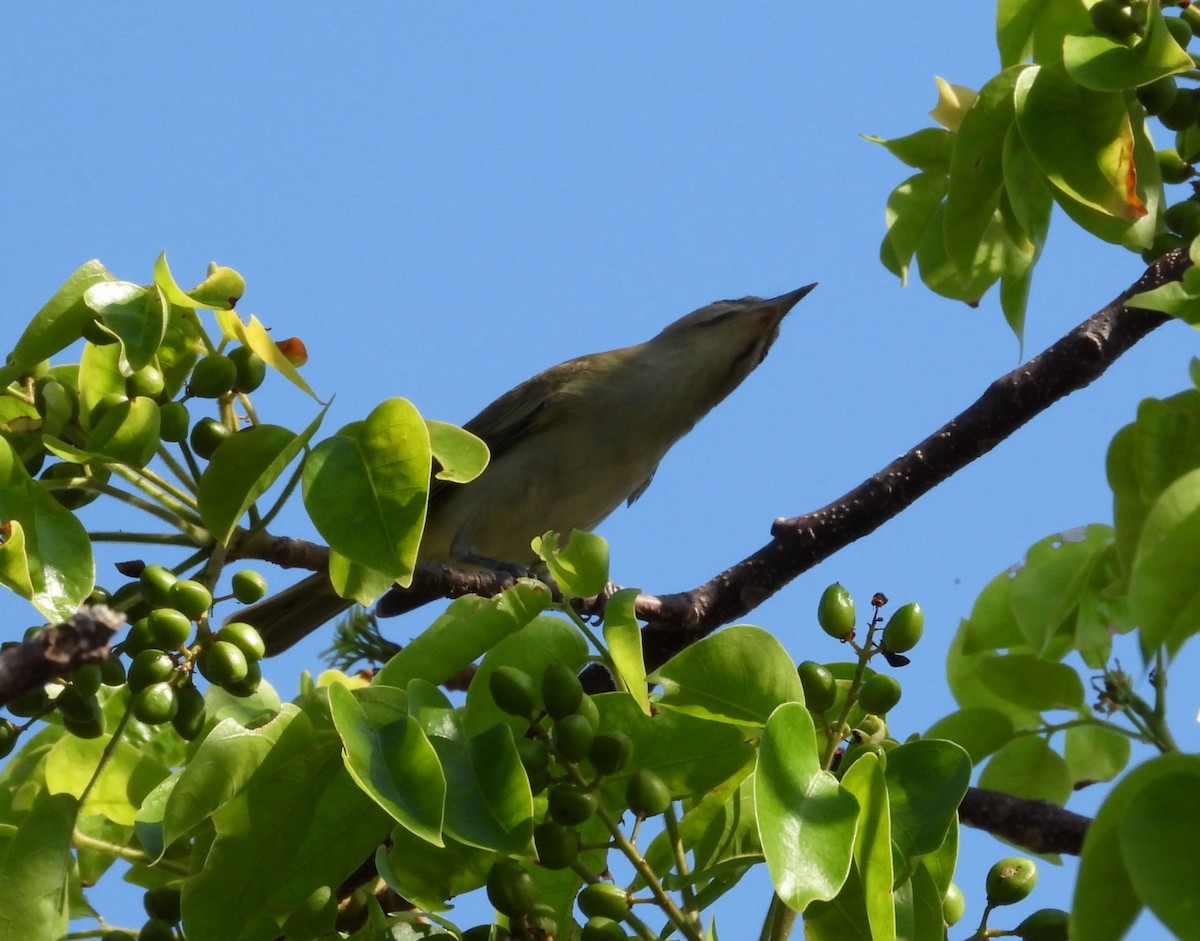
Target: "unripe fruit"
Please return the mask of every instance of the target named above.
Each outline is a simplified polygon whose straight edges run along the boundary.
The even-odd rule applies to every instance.
[[[1037,884],[1037,870],[1035,862],[1029,858],[1013,856],[1003,859],[992,866],[986,878],[985,885],[988,905],[992,907],[1014,904],[1026,898]]]
[[[162,394],[165,388],[165,381],[162,372],[153,365],[148,365],[135,372],[126,379],[126,393],[130,398],[141,396],[156,398]]]
[[[71,684],[83,697],[93,697],[98,691],[103,679],[101,665],[97,663],[89,663],[81,666],[74,671],[71,676]]]
[[[247,697],[255,693],[261,684],[262,676],[260,665],[258,661],[249,661],[247,665],[247,674],[243,679],[225,684],[224,689],[232,695],[243,698]]]
[[[164,566],[157,564],[149,564],[144,567],[138,578],[138,582],[141,588],[142,597],[152,605],[163,606],[168,605],[168,594],[171,586],[178,580],[176,575]]]
[[[542,699],[547,712],[553,719],[561,719],[578,711],[583,695],[582,685],[575,671],[565,663],[553,662],[546,669],[542,679]]]
[[[1132,35],[1138,27],[1125,8],[1114,0],[1100,0],[1091,7],[1089,11],[1093,24],[1098,31],[1117,39],[1123,39]]]
[[[211,682],[223,687],[237,683],[246,678],[249,668],[244,653],[233,644],[226,641],[216,641],[200,659],[201,671]]]
[[[182,402],[172,401],[159,406],[160,432],[160,437],[163,441],[175,443],[186,440],[190,424],[190,417],[186,407]]]
[[[171,722],[177,733],[186,741],[193,741],[202,730],[206,719],[206,708],[203,696],[194,686],[188,685],[180,688],[177,692],[177,697],[178,708]]]
[[[595,736],[594,728],[588,718],[579,714],[572,714],[558,720],[553,726],[552,739],[562,759],[573,762],[580,761],[588,755]]]
[[[176,666],[172,658],[164,651],[154,648],[148,648],[138,653],[134,658],[128,670],[127,681],[131,691],[137,692],[153,684],[165,682],[174,674]]]
[[[655,773],[647,769],[640,769],[632,775],[627,785],[626,800],[630,808],[637,816],[644,817],[655,816],[664,812],[671,803],[670,790],[662,779]]]
[[[837,639],[843,639],[852,633],[855,622],[855,609],[852,595],[839,583],[834,583],[826,588],[819,601],[817,616],[819,624],[828,635]]]
[[[47,481],[65,480],[83,478],[96,478],[98,483],[104,483],[108,475],[107,469],[97,474],[92,473],[87,466],[68,462],[53,462],[41,472],[39,479]],[[49,491],[52,497],[62,506],[70,510],[76,510],[91,503],[100,496],[100,491],[81,486],[55,487]]]
[[[170,721],[177,714],[178,702],[174,687],[166,681],[149,685],[134,694],[132,700],[132,711],[135,717],[146,724],[155,725]]]
[[[531,775],[544,772],[548,769],[550,760],[549,754],[544,743],[538,740],[529,738],[519,738],[516,742],[517,751],[521,762],[527,773]]]
[[[573,827],[551,821],[543,821],[534,828],[534,842],[539,862],[546,868],[555,870],[568,868],[577,858],[580,847],[580,836],[578,831]]]
[[[144,599],[139,582],[134,581],[122,584],[112,596],[109,606],[116,610],[124,612],[130,622],[135,622],[149,614],[152,606]]]
[[[591,696],[584,694],[581,699],[576,713],[587,719],[592,728],[593,732],[598,730],[600,721],[599,710]]]
[[[596,735],[588,756],[595,770],[601,774],[612,774],[620,771],[628,762],[633,752],[633,743],[629,736],[622,732],[609,732]]]
[[[806,707],[813,713],[824,713],[834,704],[837,692],[836,682],[831,672],[824,666],[813,661],[803,661],[797,669],[804,693]]]
[[[1183,48],[1187,47],[1191,40],[1193,35],[1192,28],[1187,22],[1176,16],[1164,16],[1164,22],[1172,37],[1179,46]]]
[[[942,909],[944,921],[948,928],[957,923],[962,917],[965,912],[965,899],[961,890],[956,884],[951,883],[942,899]]]
[[[577,826],[588,820],[595,812],[598,803],[595,794],[584,790],[575,784],[555,784],[548,793],[548,810],[550,815],[556,822],[568,826]]]
[[[840,778],[845,775],[846,771],[859,759],[868,754],[874,754],[880,762],[881,767],[886,768],[886,750],[881,743],[872,741],[854,742],[847,746],[837,765],[837,774]]]
[[[216,636],[219,641],[227,641],[240,649],[249,661],[258,661],[265,655],[265,644],[256,628],[247,623],[239,622],[231,622],[224,625],[218,632]]]
[[[606,882],[598,882],[584,887],[577,898],[578,906],[586,917],[601,917],[617,920],[624,918],[630,910],[630,904],[625,890],[614,884]]]
[[[166,650],[174,650],[183,645],[192,634],[192,621],[182,613],[172,608],[157,608],[149,616],[149,624],[151,636],[155,644]]]
[[[18,739],[18,734],[16,728],[12,722],[6,719],[0,719],[0,758],[4,758],[11,753]]]
[[[1025,941],[1068,941],[1071,936],[1071,917],[1068,912],[1056,909],[1042,909],[1035,912],[1022,921],[1015,931],[1016,935]]]
[[[613,920],[600,916],[589,919],[582,928],[580,936],[581,941],[626,941],[627,936],[620,924]]]
[[[527,718],[533,715],[537,707],[537,689],[533,678],[523,670],[507,665],[496,668],[488,678],[489,690],[498,707],[507,714]]]
[[[1173,76],[1166,76],[1136,89],[1136,96],[1148,114],[1157,115],[1167,110],[1173,102],[1178,92],[1178,87]]]
[[[876,716],[886,715],[900,700],[902,692],[899,682],[892,677],[885,674],[876,674],[865,681],[859,692],[858,704],[867,712]]]
[[[138,935],[138,941],[175,941],[175,935],[171,924],[160,919],[150,918],[143,926]]]
[[[882,635],[881,644],[884,650],[900,653],[910,650],[918,643],[923,633],[924,621],[923,611],[917,603],[911,602],[897,609],[888,620]]]
[[[93,429],[98,426],[106,414],[114,408],[129,401],[128,397],[121,393],[113,392],[104,395],[94,404],[88,417],[89,427]]]
[[[262,358],[247,347],[241,346],[236,348],[229,353],[229,359],[235,364],[236,376],[233,386],[234,392],[249,393],[255,391],[264,381],[266,373],[266,365]]]
[[[46,689],[41,685],[26,692],[8,703],[6,707],[13,715],[23,718],[29,718],[40,714],[49,706],[50,700]]]
[[[194,396],[204,398],[216,398],[230,391],[237,377],[237,367],[229,357],[219,354],[210,354],[199,359],[193,368],[188,384],[188,391]]]
[[[1195,123],[1199,109],[1195,97],[1190,89],[1180,89],[1171,103],[1158,117],[1159,121],[1170,130],[1179,131],[1189,127]]]
[[[101,664],[102,685],[113,687],[124,685],[126,681],[126,674],[124,665],[119,655],[111,653]]]
[[[1192,199],[1187,199],[1174,204],[1167,208],[1164,213],[1164,221],[1171,230],[1186,239],[1191,239],[1200,233],[1200,202]]]
[[[55,701],[55,705],[64,718],[68,717],[77,721],[84,722],[94,718],[100,713],[100,706],[94,693],[90,695],[83,695],[75,687],[69,686],[62,689]]]
[[[147,891],[143,898],[143,905],[146,912],[151,918],[158,918],[171,924],[179,923],[181,916],[181,892],[179,888],[174,886],[160,886]]]
[[[201,583],[190,579],[176,581],[168,590],[168,602],[170,606],[181,612],[190,619],[197,620],[207,613],[212,604],[212,595],[208,588]]]
[[[261,573],[251,569],[243,569],[234,574],[231,581],[231,590],[236,600],[243,604],[252,604],[262,599],[267,591],[267,581]]]
[[[496,910],[510,917],[518,917],[527,913],[533,908],[537,900],[537,887],[532,877],[521,864],[511,859],[503,859],[492,865],[486,883],[486,892],[489,900]]]
[[[149,626],[149,614],[139,618],[132,623],[122,645],[123,652],[132,657],[150,648],[153,642]]]
[[[1169,184],[1177,184],[1186,181],[1192,174],[1192,170],[1175,149],[1164,149],[1156,151],[1156,157],[1163,182]]]
[[[96,739],[106,732],[106,717],[102,710],[97,709],[95,715],[85,720],[76,719],[69,716],[63,716],[63,726],[70,734],[82,739]]]
[[[211,417],[204,417],[192,427],[189,439],[190,444],[194,452],[201,458],[206,460],[211,459],[217,448],[222,442],[233,434],[232,430],[221,422]]]

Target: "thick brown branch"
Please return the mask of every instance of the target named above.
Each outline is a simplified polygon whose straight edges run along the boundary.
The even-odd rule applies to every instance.
[[[1047,854],[1062,853],[1076,855],[1081,853],[1090,819],[1046,801],[1017,798],[1003,793],[971,787],[959,807],[960,822],[1009,840],[1035,853]]]
[[[107,657],[112,636],[124,621],[124,617],[103,605],[86,606],[65,622],[43,628],[29,639],[0,651],[0,706],[14,701],[25,693],[42,686],[56,678],[66,676],[83,664],[102,661]]]

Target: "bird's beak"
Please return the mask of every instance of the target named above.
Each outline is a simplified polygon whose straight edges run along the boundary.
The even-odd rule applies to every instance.
[[[769,322],[778,325],[786,314],[803,298],[816,287],[818,283],[813,283],[773,298],[764,300],[757,304],[755,309],[765,314]]]

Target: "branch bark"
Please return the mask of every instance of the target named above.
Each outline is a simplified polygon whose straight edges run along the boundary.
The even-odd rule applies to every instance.
[[[0,652],[0,705],[5,705],[59,677],[65,677],[83,664],[103,661],[108,655],[112,636],[124,622],[124,617],[103,605],[85,605],[80,611],[65,622],[44,627],[26,641],[8,646]]]

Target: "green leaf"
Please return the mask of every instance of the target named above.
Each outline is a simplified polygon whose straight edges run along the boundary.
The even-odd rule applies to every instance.
[[[950,827],[957,818],[957,810],[969,783],[972,767],[966,751],[949,741],[918,740],[897,747],[888,752],[885,774],[891,809],[892,839],[902,859],[911,861],[917,857],[934,852],[942,846]]]
[[[950,258],[964,279],[972,277],[975,257],[997,211],[1004,180],[1004,142],[1014,122],[1013,90],[1022,67],[1017,67],[1000,73],[984,85],[971,108],[966,113],[954,138],[948,189],[943,220],[943,233]]]
[[[987,654],[978,662],[977,675],[989,690],[1006,701],[1027,709],[1039,711],[1058,709],[1079,710],[1084,704],[1083,684],[1076,671],[1064,664],[1051,662],[1029,653],[1016,653],[1008,655]]]
[[[938,891],[926,866],[918,864],[913,869],[911,877],[896,887],[895,896],[896,903],[898,936],[915,941],[945,941],[946,931],[941,902],[943,896]]]
[[[280,426],[259,424],[232,436],[219,447],[201,476],[198,489],[198,497],[201,516],[212,535],[221,543],[227,543],[240,519],[253,504],[276,480],[317,431],[325,415],[326,408],[298,435]]]
[[[878,934],[869,918],[867,907],[871,900],[865,891],[858,864],[853,863],[845,882],[835,898],[830,901],[813,900],[803,914],[804,941],[874,941],[879,938],[895,938],[894,911],[892,900],[892,885],[888,886],[886,895],[887,907],[893,911],[892,934]]]
[[[375,678],[375,685],[387,685],[405,688],[413,679],[421,678],[438,685],[512,635],[529,625],[551,602],[549,591],[540,582],[518,581],[516,585],[494,598],[467,596],[457,599],[424,631],[408,644],[382,668]]]
[[[528,618],[504,634],[503,638],[491,643],[469,686],[463,716],[463,728],[469,736],[478,735],[498,723],[510,724],[516,734],[524,734],[527,729],[526,720],[504,714],[495,703],[489,691],[490,674],[501,666],[513,666],[539,679],[551,662],[562,662],[577,672],[585,663],[588,653],[587,644],[574,626],[561,618],[546,615]],[[391,667],[390,662],[376,682],[391,680],[386,674]]]
[[[1073,787],[1084,783],[1088,784],[1112,780],[1125,769],[1131,755],[1131,743],[1128,737],[1106,727],[1097,725],[1070,727],[1066,732],[1064,757]]]
[[[760,838],[769,871],[778,896],[794,910],[803,912],[813,900],[832,900],[840,891],[850,871],[859,808],[857,800],[821,767],[815,730],[810,713],[799,701],[778,706],[764,727],[755,773],[755,798]]]
[[[941,739],[953,742],[965,749],[975,765],[1009,741],[1014,731],[1012,720],[1004,712],[984,706],[973,706],[961,709],[935,722],[922,736],[927,739]]]
[[[681,651],[652,675],[650,680],[662,687],[661,706],[716,721],[755,727],[764,726],[777,707],[788,702],[804,703],[804,696],[795,665],[786,650],[770,633],[754,626],[738,625],[714,633]]]
[[[1071,34],[1087,32],[1093,28],[1085,6],[1077,0],[999,0],[997,7],[997,41],[1003,66],[1008,67],[1031,57],[1038,63],[1061,62],[1065,37]]]
[[[100,281],[85,291],[84,301],[97,317],[118,339],[123,372],[131,373],[149,364],[153,359],[165,335],[167,319],[167,309],[163,298],[157,289],[148,290],[138,285],[123,281]]]
[[[72,616],[92,589],[95,573],[89,538],[82,525],[72,513],[59,505],[47,491],[33,482],[7,440],[0,437],[0,516],[10,527],[9,536],[0,547],[0,582],[29,600],[49,621],[56,622]]]
[[[489,449],[482,439],[458,426],[434,420],[426,419],[432,453],[440,467],[435,476],[439,479],[462,483],[467,483],[479,476],[488,464],[490,457]]]
[[[1147,21],[1144,35],[1132,46],[1094,30],[1086,34],[1065,36],[1063,50],[1064,67],[1071,78],[1082,86],[1101,91],[1115,91],[1144,85],[1164,76],[1186,72],[1194,67],[1190,55],[1176,43],[1164,21],[1161,9],[1156,3],[1146,6]]]
[[[319,399],[272,338],[266,327],[255,316],[251,315],[249,321],[243,321],[233,310],[215,310],[214,314],[225,335],[240,342],[249,348],[269,365],[302,391],[318,401]]]
[[[216,833],[203,868],[183,884],[183,926],[189,941],[269,941],[279,936],[278,918],[293,909],[321,885],[339,885],[387,837],[392,819],[359,789],[343,765],[339,736],[331,724],[324,697],[313,697],[287,727],[242,792],[212,815]],[[231,922],[230,912],[243,913]]]
[[[312,521],[327,543],[348,559],[382,573],[404,586],[410,583],[425,520],[431,465],[428,433],[423,419],[409,401],[395,397],[379,404],[351,435],[338,434],[317,444],[305,463],[303,475],[304,502]]]
[[[111,275],[98,260],[90,260],[76,270],[34,316],[6,359],[5,365],[0,371],[0,385],[6,386],[23,373],[81,338],[84,326],[93,319],[94,315],[84,302],[83,297],[88,288],[100,282],[113,280]]]
[[[439,845],[448,785],[437,753],[416,720],[407,714],[407,696],[402,690],[381,686],[353,693],[340,683],[329,687],[329,703],[333,720],[344,745],[346,767],[361,789],[397,821],[427,842]]]
[[[239,794],[270,751],[299,710],[287,703],[273,720],[264,725],[251,729],[230,718],[221,719],[210,731],[179,775],[179,779],[168,798],[162,819],[163,844],[168,847]]]
[[[854,859],[863,884],[864,902],[872,938],[894,938],[896,930],[895,910],[891,896],[894,879],[891,830],[891,815],[886,778],[878,758],[872,754],[866,754],[852,764],[842,779],[842,787],[854,796],[860,806],[854,849]]]
[[[894,156],[906,164],[923,171],[940,171],[944,173],[949,170],[954,137],[953,133],[942,128],[923,128],[902,138],[886,139],[871,135],[862,135],[865,140],[882,145]]]
[[[1149,291],[1141,292],[1132,296],[1127,302],[1127,306],[1141,309],[1159,311],[1176,318],[1192,326],[1200,325],[1200,298],[1179,281],[1171,281]]]
[[[492,864],[497,858],[495,854],[446,838],[443,847],[427,843],[401,826],[397,826],[391,835],[389,847],[381,846],[376,853],[375,860],[380,875],[392,889],[421,909],[436,912],[451,908],[447,900],[483,885]]]
[[[507,725],[498,724],[466,741],[433,735],[430,739],[444,770],[447,787],[447,797],[444,828],[446,834],[463,843],[484,849],[517,855],[530,852],[533,829],[533,802],[527,777],[517,753],[512,731]]]
[[[1117,219],[1132,221],[1147,215],[1148,210],[1139,194],[1134,163],[1134,130],[1123,93],[1087,90],[1074,82],[1060,66],[1041,66],[1024,69],[1017,80],[1015,92],[1017,123],[1026,146],[1050,182],[1074,201]]]
[[[901,279],[902,284],[907,283],[908,270],[912,257],[933,223],[948,187],[948,180],[945,173],[920,173],[909,178],[896,187],[888,197],[885,214],[887,231],[881,247],[880,257],[886,268]]]
[[[979,786],[1024,798],[1046,800],[1061,806],[1065,804],[1072,791],[1071,775],[1064,760],[1039,736],[1028,735],[1015,738],[992,755],[979,777]]]
[[[1159,778],[1185,775],[1193,779],[1200,771],[1200,759],[1193,755],[1169,754],[1148,761],[1132,771],[1114,787],[1089,826],[1082,851],[1072,907],[1075,937],[1092,941],[1118,941],[1123,938],[1141,910],[1143,902],[1132,881],[1121,832],[1127,814],[1141,790]],[[1179,820],[1164,813],[1160,819],[1171,827],[1180,824]],[[1176,887],[1185,884],[1172,878],[1168,885]],[[1193,810],[1186,811],[1187,820],[1194,820]],[[1194,858],[1195,845],[1194,841],[1189,849]],[[1131,838],[1130,848],[1138,851],[1133,845],[1137,840]],[[1141,868],[1139,879],[1144,878],[1146,870]],[[1190,792],[1194,795],[1195,784],[1190,784]],[[1151,824],[1155,831],[1163,824]],[[1172,804],[1177,798],[1166,798]]]
[[[624,589],[614,593],[605,606],[603,632],[616,673],[615,679],[618,688],[631,694],[645,713],[649,716],[650,708],[640,627],[636,618],[634,605],[638,594],[637,589]]]
[[[975,305],[1005,271],[1007,253],[1012,249],[998,212],[994,213],[976,246],[974,255],[967,266],[970,276],[965,278],[950,257],[944,231],[944,205],[937,208],[915,251],[921,278],[929,289],[945,297]]]
[[[7,844],[0,859],[0,937],[16,939],[33,938],[59,938],[65,935],[68,923],[68,888],[73,861],[71,846],[78,806],[74,798],[65,794],[52,795],[42,792],[37,797],[11,837],[0,845]]]
[[[1198,629],[1197,617],[1200,613],[1200,468],[1183,475],[1163,491],[1151,509],[1141,534],[1130,578],[1130,600],[1134,614],[1141,628],[1141,640],[1144,650],[1150,650],[1164,644],[1172,656]]]
[[[88,814],[99,814],[120,825],[127,826],[134,824],[136,812],[143,800],[169,772],[152,756],[125,740],[120,741],[106,754],[113,736],[106,734],[92,739],[82,739],[73,735],[63,736],[49,751],[45,768],[47,790],[51,793],[68,793],[77,799],[83,796],[103,757],[105,763],[97,781],[91,788],[81,812]]]
[[[589,532],[574,530],[569,535],[566,544],[560,547],[562,534],[548,533],[533,540],[534,552],[545,562],[551,576],[566,596],[583,598],[595,596],[604,590],[608,583],[608,572],[609,562],[607,542],[601,537]]]
[[[1200,940],[1200,894],[1193,889],[1200,884],[1200,855],[1195,851],[1200,842],[1200,819],[1195,812],[1195,799],[1200,790],[1200,763],[1194,762],[1191,769],[1168,772],[1147,781],[1133,794],[1118,825],[1119,841],[1133,887],[1143,902],[1172,933],[1186,941]]]
[[[137,397],[116,405],[107,411],[100,422],[91,432],[84,448],[107,463],[127,464],[136,467],[142,467],[152,459],[159,444],[160,417],[157,403],[148,397]]]
[[[241,274],[234,269],[211,262],[209,266],[205,279],[186,293],[190,298],[204,307],[219,309],[232,309],[245,292],[245,282]]]

